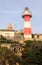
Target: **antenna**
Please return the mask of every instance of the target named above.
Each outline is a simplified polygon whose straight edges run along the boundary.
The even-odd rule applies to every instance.
[[[30,8],[31,0],[27,0],[27,4],[26,7],[27,5],[30,10]]]

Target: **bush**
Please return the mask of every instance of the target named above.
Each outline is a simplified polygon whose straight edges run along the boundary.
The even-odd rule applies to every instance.
[[[10,50],[6,48],[0,47],[0,59],[2,63],[2,65],[4,64],[5,65],[6,60],[9,64],[10,65],[16,64],[16,62],[20,63],[21,65],[22,60],[16,55],[12,52],[14,51],[10,51]]]
[[[22,51],[22,58],[24,62],[23,61],[24,65],[29,65],[27,64],[32,65],[42,65],[42,42],[40,41],[28,41],[28,40],[24,42],[26,43],[25,46],[24,51]]]

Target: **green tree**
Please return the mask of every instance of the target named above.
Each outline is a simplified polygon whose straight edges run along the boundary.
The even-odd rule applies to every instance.
[[[10,64],[9,65],[17,64],[16,63],[17,61],[20,65],[22,60],[18,57],[18,56],[14,54],[14,52],[9,50],[9,49],[1,47],[0,48],[0,59],[2,63],[2,65],[5,65],[6,61]]]
[[[22,52],[22,59],[23,59],[23,63],[24,65],[28,65],[29,64],[29,65],[42,65],[42,42],[41,41],[27,41],[25,42],[26,44],[25,45],[24,51]],[[30,43],[30,44],[29,43]],[[28,44],[29,44],[29,45]]]
[[[5,37],[1,35],[0,38],[0,43],[6,43],[6,38]]]

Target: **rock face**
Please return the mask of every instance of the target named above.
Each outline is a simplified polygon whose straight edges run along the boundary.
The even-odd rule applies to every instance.
[[[18,33],[16,35],[15,33],[14,40],[20,42],[18,43],[23,43],[24,40],[23,35],[22,35]]]
[[[16,61],[16,65],[19,65],[18,61],[17,63]]]
[[[5,64],[8,65],[9,65],[8,61],[5,61]]]

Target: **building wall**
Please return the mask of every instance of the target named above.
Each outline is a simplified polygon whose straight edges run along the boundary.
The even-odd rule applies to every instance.
[[[0,30],[0,35],[1,35],[7,38],[14,38],[15,34],[15,31],[11,31],[7,30],[9,31],[3,30],[5,31]]]
[[[19,32],[18,31],[16,32],[13,30],[0,30],[0,35],[1,35],[7,38],[8,39],[13,39],[19,41],[21,43],[23,43],[23,41],[28,40],[38,40],[42,41],[42,34],[33,34],[33,38],[28,38],[24,39],[24,35],[23,35]]]
[[[42,34],[39,35],[39,40],[41,40],[42,42]]]
[[[34,38],[32,39],[42,41],[42,34],[34,34]]]

